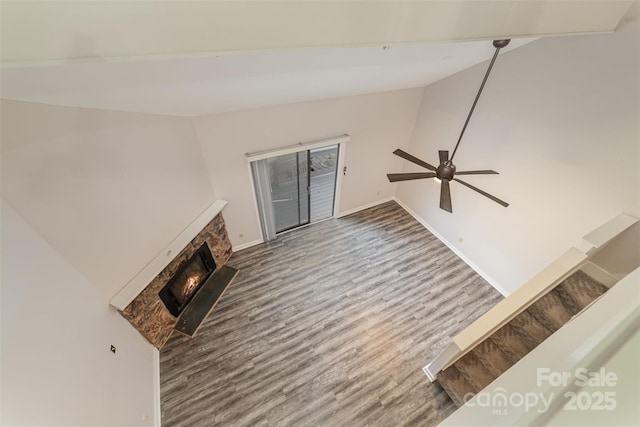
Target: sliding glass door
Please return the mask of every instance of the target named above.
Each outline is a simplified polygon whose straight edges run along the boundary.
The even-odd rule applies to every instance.
[[[271,240],[279,233],[333,216],[336,187],[339,144],[271,157],[251,163],[262,227],[265,240]]]

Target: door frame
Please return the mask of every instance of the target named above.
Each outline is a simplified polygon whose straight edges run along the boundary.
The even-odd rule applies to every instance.
[[[344,134],[339,136],[323,139],[306,142],[299,142],[298,144],[272,149],[246,153],[245,158],[247,162],[247,168],[250,180],[256,219],[263,243],[264,241],[264,232],[262,228],[258,203],[256,196],[256,186],[253,175],[251,171],[251,163],[255,161],[279,156],[285,154],[295,153],[334,145],[338,145],[338,154],[336,176],[336,181],[334,195],[333,213],[332,217],[336,217],[339,210],[342,185],[342,180],[346,173],[345,158],[347,142],[351,140],[350,135]]]

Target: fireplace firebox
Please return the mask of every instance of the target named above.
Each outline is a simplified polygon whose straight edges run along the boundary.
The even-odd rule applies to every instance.
[[[206,241],[176,272],[159,293],[160,298],[173,316],[178,317],[196,293],[202,284],[208,279],[212,272],[216,269],[216,265]]]

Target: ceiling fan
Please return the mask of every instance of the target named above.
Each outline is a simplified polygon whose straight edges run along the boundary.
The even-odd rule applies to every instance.
[[[449,184],[452,180],[458,182],[503,206],[507,207],[509,204],[498,198],[466,182],[455,177],[458,175],[470,175],[499,174],[496,171],[490,170],[456,171],[453,160],[470,119],[500,50],[509,44],[510,39],[505,39],[501,40],[494,40],[493,45],[496,49],[466,120],[452,154],[449,159],[449,152],[445,150],[439,150],[439,166],[436,167],[400,149],[396,150],[392,153],[433,172],[413,173],[405,173],[387,174],[388,178],[390,182],[404,181],[429,178],[435,178],[440,181],[441,185],[440,196],[440,208],[449,212],[452,212],[450,188]]]

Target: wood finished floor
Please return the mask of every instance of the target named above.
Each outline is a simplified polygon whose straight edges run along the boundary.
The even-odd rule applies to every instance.
[[[331,219],[282,235],[276,241],[238,251],[228,263],[241,271],[193,339],[175,333],[160,353],[162,426],[368,426],[436,425],[455,410],[455,405],[438,385],[430,383],[421,369],[440,351],[448,336],[454,335],[498,302],[503,297],[393,201],[338,219]]]

